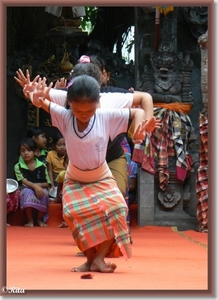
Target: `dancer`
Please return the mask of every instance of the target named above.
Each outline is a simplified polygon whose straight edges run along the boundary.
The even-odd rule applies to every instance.
[[[71,270],[81,272],[93,271],[107,273],[112,273],[117,268],[116,264],[106,264],[104,259],[113,248],[118,246],[120,250],[125,258],[129,258],[132,256],[126,219],[128,208],[112,174],[105,160],[108,141],[109,137],[113,140],[119,133],[128,131],[128,127],[129,117],[134,118],[134,126],[133,141],[140,143],[145,137],[146,131],[154,130],[155,124],[155,120],[145,121],[146,117],[145,112],[141,109],[98,109],[99,101],[99,84],[94,78],[87,75],[82,75],[75,78],[73,84],[68,88],[67,95],[67,99],[69,106],[69,110],[47,100],[45,90],[44,92],[45,80],[40,78],[33,91],[27,84],[24,88],[24,92],[31,100],[34,105],[42,108],[51,115],[52,123],[55,126],[61,131],[65,139],[69,162],[65,177],[63,188],[63,216],[72,232],[75,241],[80,249],[85,254],[87,261],[82,265]],[[51,88],[52,84],[48,88],[48,93]]]

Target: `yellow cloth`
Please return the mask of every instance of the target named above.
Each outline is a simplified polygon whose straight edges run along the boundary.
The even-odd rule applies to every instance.
[[[157,6],[157,8],[160,12],[161,13],[165,15],[169,12],[172,11],[174,11],[174,7],[172,6]]]
[[[133,119],[130,125],[128,130],[128,134],[129,138],[131,138],[132,140],[133,137],[135,125],[134,121]]]
[[[115,159],[108,163],[108,165],[117,183],[119,189],[124,197],[125,199],[126,194],[126,190],[128,182],[127,166],[127,162],[125,154],[123,154],[123,155],[116,159]]]
[[[57,177],[56,180],[58,183],[63,183],[66,171],[66,170],[62,171],[61,171]]]

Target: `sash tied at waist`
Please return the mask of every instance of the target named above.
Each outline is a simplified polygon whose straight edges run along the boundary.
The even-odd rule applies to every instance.
[[[69,179],[80,182],[81,183],[89,183],[94,182],[110,177],[114,178],[110,170],[106,161],[104,161],[98,168],[91,170],[83,170],[79,169],[73,165],[69,162],[68,165],[65,176],[66,179]]]

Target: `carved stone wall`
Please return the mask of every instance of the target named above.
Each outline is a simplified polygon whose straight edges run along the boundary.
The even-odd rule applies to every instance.
[[[197,38],[199,35],[198,29],[207,28],[207,14],[205,9],[195,8],[174,7],[174,10],[165,15],[160,15],[160,23],[159,34],[155,23],[155,7],[151,8],[136,8],[136,89],[148,92],[152,94],[154,102],[163,103],[164,110],[168,113],[172,110],[173,116],[175,106],[167,105],[175,101],[178,110],[178,103],[183,102],[193,104],[192,108],[185,113],[187,117],[186,121],[190,120],[193,127],[192,137],[188,142],[188,150],[192,158],[192,163],[191,168],[185,180],[179,180],[177,176],[175,163],[170,166],[170,162],[174,157],[173,151],[168,148],[169,157],[168,166],[163,169],[170,173],[166,185],[160,185],[159,166],[157,163],[155,169],[155,174],[152,174],[145,169],[141,168],[139,172],[138,193],[139,197],[138,214],[138,221],[141,226],[148,225],[164,225],[175,226],[185,229],[192,228],[197,229],[196,206],[196,173],[199,163],[199,128],[198,117],[199,113],[202,109],[201,76],[201,53]],[[169,67],[167,64],[175,59],[177,61]],[[158,50],[154,51],[154,46],[158,40]],[[179,149],[172,145],[172,149],[176,153]],[[173,78],[174,85],[170,89]],[[183,117],[179,112],[178,118]],[[180,69],[175,65],[180,64]],[[167,44],[168,50],[164,45]],[[170,128],[168,124],[166,128]],[[147,154],[147,149],[144,154]],[[168,75],[168,82],[166,79]],[[159,64],[158,68],[155,67]]]

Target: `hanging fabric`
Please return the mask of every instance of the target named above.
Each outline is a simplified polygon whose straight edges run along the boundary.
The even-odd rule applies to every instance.
[[[173,11],[174,9],[174,7],[172,6],[157,6],[156,8],[158,9],[160,13],[165,15],[169,12]]]

